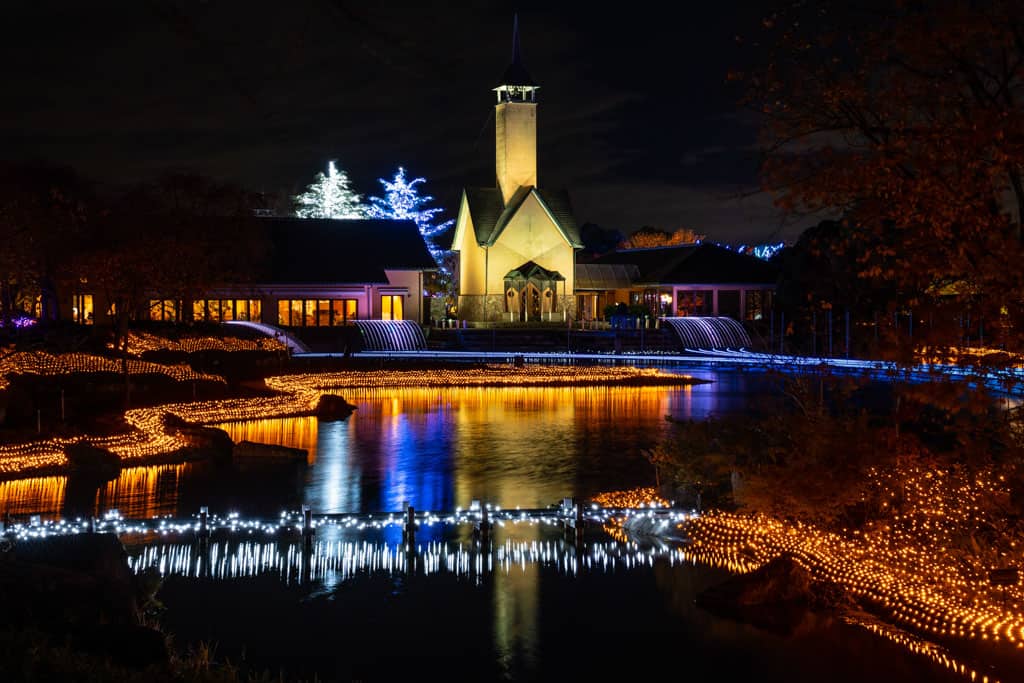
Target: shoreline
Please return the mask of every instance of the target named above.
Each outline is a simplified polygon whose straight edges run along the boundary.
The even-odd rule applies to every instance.
[[[429,389],[508,388],[672,387],[709,383],[691,376],[629,366],[510,366],[506,364],[488,364],[471,367],[430,363],[428,368],[367,369],[287,374],[267,377],[262,381],[272,395],[170,403],[127,410],[120,417],[131,427],[127,431],[111,435],[79,434],[68,437],[48,437],[0,445],[0,482],[49,476],[72,476],[76,474],[66,455],[69,446],[85,443],[110,452],[119,459],[119,470],[134,467],[181,463],[216,458],[216,451],[182,438],[181,427],[168,427],[168,416],[192,429],[216,429],[217,425],[240,421],[318,415],[318,404],[324,396],[343,397],[337,392],[348,390],[423,388]]]

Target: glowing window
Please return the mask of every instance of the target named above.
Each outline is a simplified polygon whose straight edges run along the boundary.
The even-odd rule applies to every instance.
[[[154,299],[149,301],[149,316],[151,320],[174,322],[178,319],[178,302],[174,300],[164,299]],[[90,315],[92,309],[90,302]]]
[[[383,295],[381,298],[381,320],[400,320],[404,319],[404,304],[402,295]]]
[[[339,326],[345,325],[358,318],[358,301],[354,299],[331,300],[332,325]]]
[[[72,316],[74,321],[79,324],[90,325],[94,323],[93,300],[93,295],[89,294],[78,294],[73,296]]]

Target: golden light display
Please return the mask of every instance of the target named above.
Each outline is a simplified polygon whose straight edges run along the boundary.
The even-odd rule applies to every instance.
[[[8,378],[15,375],[31,375],[50,376],[92,373],[114,373],[118,374],[122,373],[121,361],[83,353],[68,353],[55,355],[40,351],[16,352],[0,358],[0,390],[9,386]],[[191,381],[198,380],[225,383],[221,376],[198,373],[185,364],[175,365],[165,365],[137,360],[128,360],[127,367],[130,375],[157,374],[165,375],[177,381]]]
[[[678,385],[694,383],[690,376],[667,373],[659,370],[629,367],[577,366],[555,366],[533,365],[515,367],[503,364],[489,364],[481,367],[465,369],[443,368],[428,370],[397,370],[352,371],[310,374],[286,375],[266,379],[267,386],[282,391],[300,391],[312,388],[324,392],[337,388],[462,387],[484,386],[488,387],[622,385]]]
[[[554,366],[528,366],[489,365],[478,368],[462,369],[354,371],[329,373],[287,375],[267,378],[265,382],[268,387],[282,393],[274,396],[177,403],[126,411],[123,418],[133,429],[128,433],[102,437],[54,438],[0,447],[0,475],[10,476],[59,469],[68,463],[63,452],[68,445],[83,440],[116,453],[127,464],[176,451],[186,446],[185,441],[166,429],[164,416],[169,413],[190,423],[206,425],[278,417],[308,415],[314,411],[321,396],[345,389],[368,388],[572,386],[611,386],[676,385],[692,383],[691,377],[654,370],[626,367]]]
[[[911,630],[945,639],[974,639],[1024,648],[1024,591],[1020,584],[997,589],[989,581],[989,570],[1000,567],[1021,567],[1024,555],[1014,542],[997,552],[992,566],[973,554],[953,551],[972,530],[990,528],[995,521],[980,500],[1008,495],[1007,486],[997,477],[980,472],[968,477],[908,467],[898,472],[874,473],[875,480],[893,501],[900,497],[900,514],[866,529],[832,533],[805,524],[784,522],[761,515],[714,513],[691,520],[683,527],[690,543],[684,552],[694,561],[748,573],[784,553],[789,553],[816,578],[838,585],[863,604]]]
[[[1024,588],[1019,584],[998,589],[989,583],[988,572],[992,567],[950,551],[966,532],[993,524],[980,500],[1008,495],[1008,488],[999,477],[976,473],[966,478],[907,466],[897,472],[873,473],[874,482],[892,501],[901,498],[903,512],[890,521],[862,530],[830,533],[805,524],[790,524],[765,516],[716,512],[692,518],[678,525],[690,542],[677,551],[689,562],[723,568],[735,573],[749,573],[787,552],[816,578],[841,587],[861,605],[894,625],[857,613],[843,615],[844,620],[873,632],[974,682],[998,683],[997,679],[981,673],[949,653],[945,648],[924,638],[933,637],[940,642],[975,641],[1024,650]],[[592,499],[607,507],[657,505],[662,502],[652,487],[601,494]],[[627,516],[612,516],[604,526],[612,537],[627,544],[633,541],[623,526]],[[1024,554],[1013,542],[998,554],[1000,567],[1020,567]]]
[[[644,487],[634,489],[606,492],[595,495],[591,498],[592,502],[602,507],[611,508],[669,507],[669,502],[658,494],[656,489],[652,487]]]
[[[149,351],[178,351],[189,353],[212,350],[232,352],[243,351],[284,351],[288,348],[282,341],[268,337],[251,340],[234,337],[186,337],[175,340],[149,333],[133,331],[129,333],[128,345],[129,352],[136,355]],[[113,348],[112,343],[108,347]]]

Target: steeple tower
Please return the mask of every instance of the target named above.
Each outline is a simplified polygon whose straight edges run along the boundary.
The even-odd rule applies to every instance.
[[[514,16],[512,62],[505,71],[500,83],[494,90],[497,100],[495,112],[496,134],[496,171],[497,183],[502,193],[503,200],[506,205],[520,186],[537,186],[536,136],[537,92],[538,88],[522,65],[517,16]]]

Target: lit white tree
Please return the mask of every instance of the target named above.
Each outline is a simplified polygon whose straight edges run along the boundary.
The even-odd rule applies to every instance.
[[[399,167],[391,180],[379,179],[385,191],[385,197],[370,197],[366,213],[368,217],[399,220],[406,219],[413,220],[417,225],[433,257],[440,263],[443,251],[434,244],[432,238],[450,227],[454,221],[450,220],[435,224],[435,216],[444,210],[440,208],[425,208],[434,198],[428,195],[420,196],[417,186],[427,181],[422,176],[408,181],[404,167]]]
[[[316,175],[313,183],[308,186],[305,192],[293,198],[296,206],[296,216],[304,218],[356,219],[366,217],[365,206],[361,203],[362,197],[351,189],[347,174],[342,170],[338,170],[333,160],[328,163],[328,174],[321,172]]]

